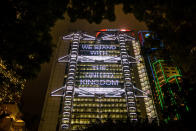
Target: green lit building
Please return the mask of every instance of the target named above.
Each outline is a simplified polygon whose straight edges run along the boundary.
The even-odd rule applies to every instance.
[[[178,120],[182,119],[182,115],[184,111],[185,112],[189,110],[189,109],[186,102],[182,87],[182,75],[179,69],[174,62],[170,57],[168,52],[163,46],[163,44],[157,37],[154,33],[147,31],[143,31],[139,32],[139,37],[142,48],[142,52],[145,59],[146,66],[148,71],[148,75],[150,79],[151,86],[153,97],[156,107],[159,119],[164,121],[166,122],[170,120]]]

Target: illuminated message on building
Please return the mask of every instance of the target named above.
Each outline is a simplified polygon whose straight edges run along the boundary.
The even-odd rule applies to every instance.
[[[117,73],[111,72],[110,67],[112,66],[108,65],[93,65],[89,67],[90,66],[85,67],[88,71],[83,72],[81,73],[79,78],[82,78],[78,81],[80,84],[81,85],[92,85],[109,86],[118,86],[119,84],[119,80],[116,80]],[[111,55],[113,53],[112,50],[116,50],[118,48],[116,45],[112,45],[108,44],[109,45],[103,44],[81,44],[80,46],[80,50],[81,54],[94,56],[95,55],[103,56],[107,55]],[[115,74],[115,78],[114,76]]]
[[[110,51],[115,50],[117,49],[117,46],[115,45],[111,45],[95,44],[81,44],[80,47],[80,53],[83,55],[93,55],[97,56],[99,55],[104,56],[114,54]]]
[[[108,52],[106,51],[90,51],[90,55],[108,55]]]
[[[80,84],[83,85],[116,85],[116,87],[119,83],[119,81],[117,80],[92,80],[86,79],[84,80],[80,80]]]
[[[114,45],[103,45],[99,44],[98,46],[98,44],[96,45],[82,44],[81,48],[82,46],[82,49],[89,50],[115,50],[116,48],[116,46]]]
[[[90,78],[113,78],[114,77],[113,73],[101,72],[87,72],[89,73],[85,73],[85,77]]]
[[[101,70],[102,72],[88,72],[84,73],[85,78],[89,78],[90,79],[86,79],[80,80],[80,84],[83,85],[117,85],[115,86],[119,85],[119,80],[91,80],[91,78],[114,78],[114,73],[110,72],[103,72],[103,71],[107,69],[107,66],[103,65],[104,66],[97,65],[96,66],[92,66],[92,69],[95,70]]]
[[[94,65],[96,66],[92,66],[93,70],[106,70],[106,66],[104,64],[103,66],[99,65]]]

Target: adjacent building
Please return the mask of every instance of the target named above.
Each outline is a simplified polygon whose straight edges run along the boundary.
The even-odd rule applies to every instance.
[[[141,31],[138,33],[140,44],[141,44],[142,54],[144,58],[148,72],[148,75],[150,79],[150,83],[152,91],[153,97],[156,107],[159,119],[164,121],[167,122],[170,120],[180,120],[183,113],[189,110],[186,101],[184,97],[184,92],[181,85],[182,85],[182,75],[180,70],[174,62],[165,48],[163,42],[159,39],[155,33],[148,31]]]

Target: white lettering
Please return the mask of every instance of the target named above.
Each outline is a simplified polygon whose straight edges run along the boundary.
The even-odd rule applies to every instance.
[[[90,54],[93,55],[108,55],[108,52],[106,51],[90,51]]]
[[[82,44],[82,48],[85,49],[89,49],[90,51],[93,47],[93,46],[85,44]]]
[[[85,77],[88,78],[113,78],[114,77],[113,73],[101,72],[87,72],[89,73],[85,73]]]
[[[90,50],[94,49],[95,50],[103,50],[101,49],[106,50],[115,50],[116,48],[116,46],[114,45],[94,45],[82,44],[82,49]]]
[[[105,85],[105,80],[100,80],[100,85]]]
[[[92,66],[93,70],[106,70],[106,66],[102,66],[98,65],[99,66]]]
[[[87,79],[89,80],[80,80],[80,85],[116,85],[116,87],[119,83],[119,81],[117,80],[91,80]]]
[[[94,49],[99,50],[99,45],[94,45]]]
[[[110,80],[106,80],[106,85],[111,85],[111,81]]]

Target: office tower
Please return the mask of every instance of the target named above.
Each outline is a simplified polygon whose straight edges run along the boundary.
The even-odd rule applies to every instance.
[[[66,63],[65,67],[64,83],[62,88],[54,89],[58,87],[49,87],[47,92],[41,120],[39,130],[75,130],[97,121],[104,122],[108,119],[111,119],[115,121],[120,120],[125,120],[129,119],[132,121],[136,121],[139,119],[147,119],[150,121],[157,118],[156,112],[151,95],[151,90],[143,59],[140,53],[140,49],[139,44],[134,37],[134,33],[130,30],[124,29],[103,29],[97,32],[96,36],[91,36],[81,32],[77,32],[63,37],[63,41],[70,41],[70,47],[65,49],[70,51],[64,56],[59,58],[57,62]],[[59,46],[59,50],[64,49],[62,44]],[[56,83],[55,79],[51,79],[52,83]],[[58,79],[57,76],[50,76],[56,79]],[[50,92],[52,96],[48,96]]]
[[[163,42],[159,39],[155,33],[148,31],[141,31],[137,34],[139,34],[139,38],[142,48],[142,53],[144,57],[150,80],[152,92],[157,111],[159,119],[164,121],[167,122],[170,120],[178,120],[182,119],[182,117],[183,113],[189,110],[189,108],[186,103],[184,91],[182,87],[182,75],[179,68],[177,66],[171,58],[168,51],[164,48],[164,46]]]

